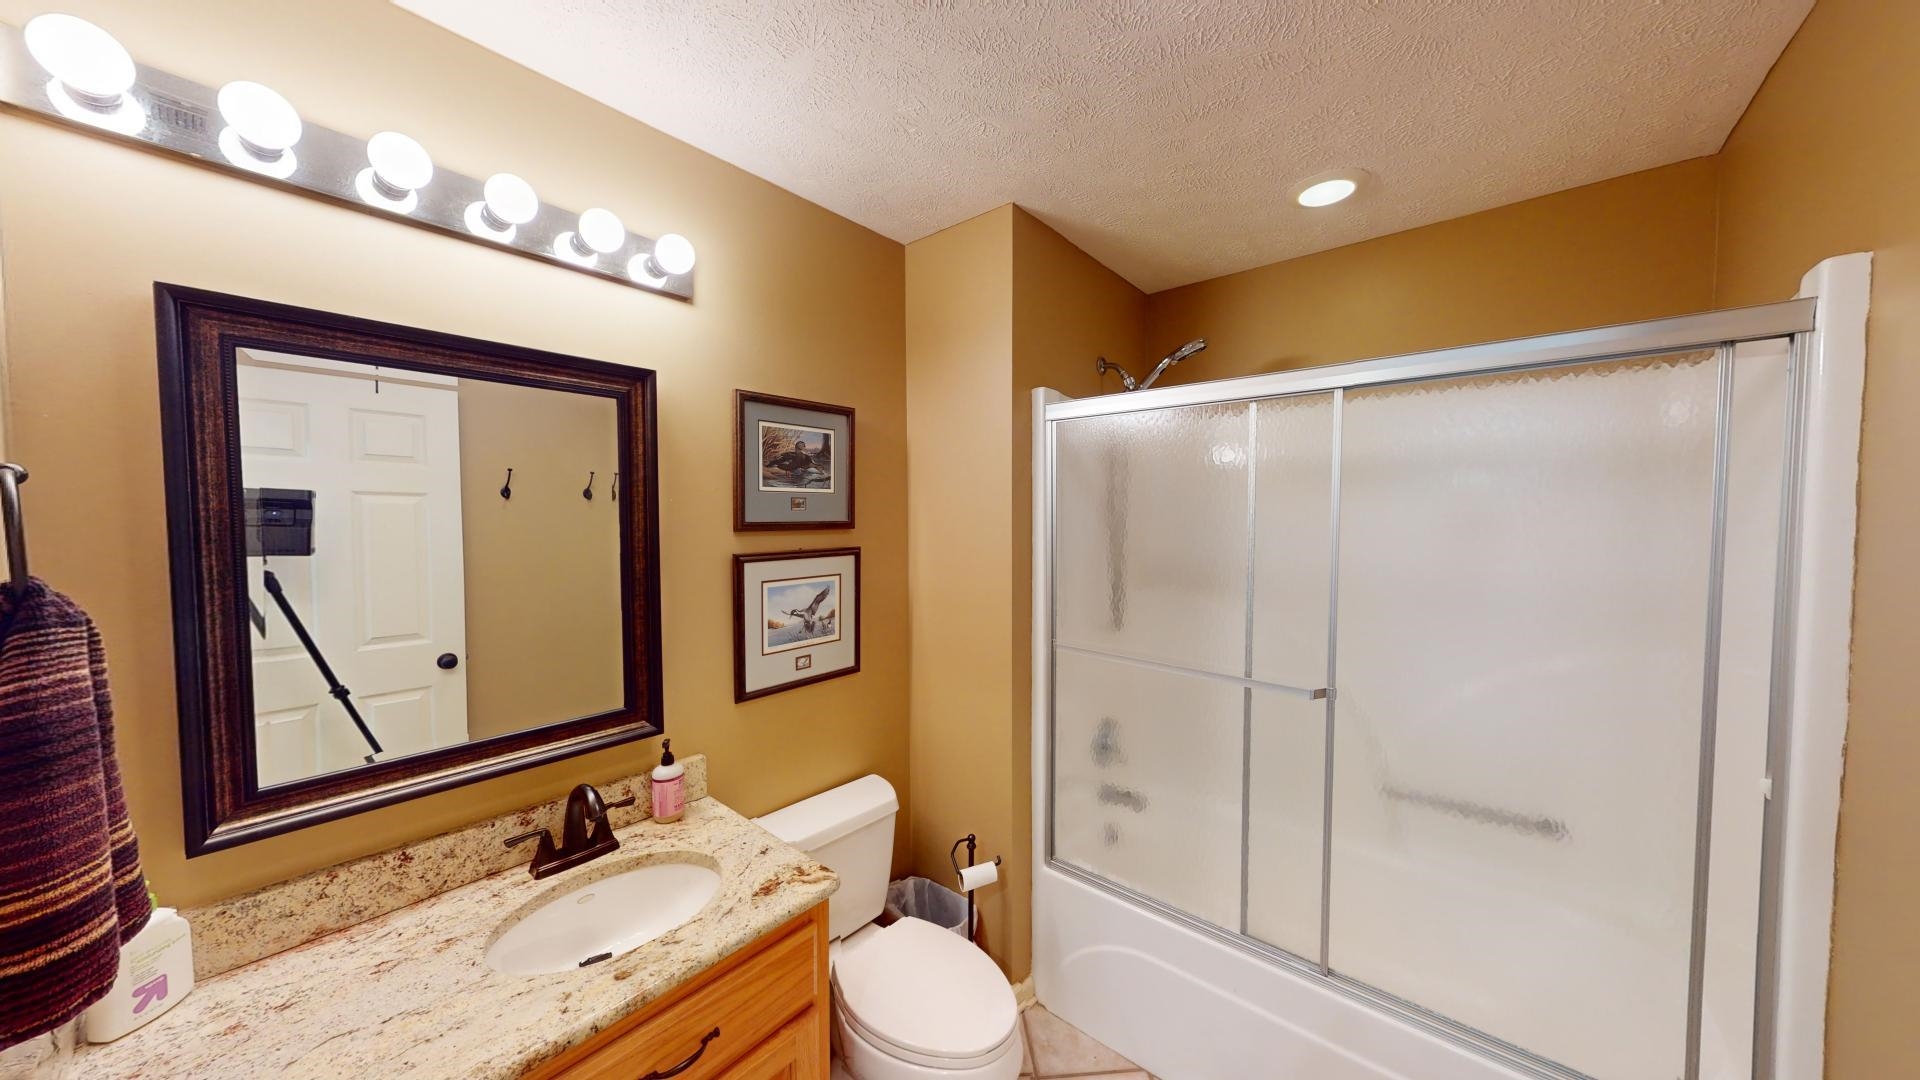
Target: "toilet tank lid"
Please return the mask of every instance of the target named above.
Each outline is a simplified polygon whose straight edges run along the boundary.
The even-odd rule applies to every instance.
[[[756,819],[757,823],[786,843],[810,852],[898,811],[897,797],[890,783],[878,775],[869,775],[798,802]]]

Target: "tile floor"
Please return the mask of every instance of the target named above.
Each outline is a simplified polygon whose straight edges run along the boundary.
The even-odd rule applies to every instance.
[[[1020,1021],[1024,1066],[1019,1076],[1024,1080],[1080,1080],[1087,1077],[1102,1080],[1157,1080],[1148,1073],[1078,1029],[1055,1016],[1043,1006],[1036,1004],[1023,1013]],[[837,1056],[833,1063],[832,1080],[851,1080]]]
[[[1098,1077],[1102,1080],[1153,1080],[1148,1073],[1123,1057],[1053,1014],[1042,1005],[1036,1004],[1023,1013],[1021,1023],[1026,1046],[1026,1064],[1020,1076],[1037,1080],[1056,1080],[1060,1078]]]

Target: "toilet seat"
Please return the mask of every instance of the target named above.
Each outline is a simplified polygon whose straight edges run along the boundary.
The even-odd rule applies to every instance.
[[[939,1069],[961,1070],[989,1064],[1002,1058],[1017,1039],[1017,1005],[1011,988],[989,956],[955,933],[920,919],[905,918],[887,927],[865,927],[836,954],[832,972],[836,1008],[847,1024],[876,1048],[897,1059]]]

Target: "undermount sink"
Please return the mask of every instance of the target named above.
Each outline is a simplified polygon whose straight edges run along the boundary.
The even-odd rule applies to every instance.
[[[691,861],[652,862],[600,877],[541,899],[509,920],[484,951],[487,965],[505,974],[533,975],[568,971],[613,959],[682,925],[695,916],[718,890],[721,876],[714,868]]]

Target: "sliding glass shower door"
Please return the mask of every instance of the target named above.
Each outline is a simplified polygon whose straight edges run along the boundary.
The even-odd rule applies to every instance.
[[[1055,743],[1065,749],[1056,778],[1055,852],[1127,888],[1221,927],[1239,930],[1242,841],[1250,451],[1249,404],[1239,403],[1088,420],[1059,445],[1058,550],[1075,554],[1058,562],[1055,678],[1058,684]]]
[[[1293,395],[1093,414],[1051,422],[1053,646],[1049,856],[1057,863],[1496,1052],[1542,1075],[1634,1079],[1744,1074],[1750,1061],[1762,795],[1747,778],[1763,769],[1791,373],[1785,338],[1583,362],[1355,383]]]
[[[1714,511],[1717,362],[1712,350],[1565,370],[1474,377],[1352,391],[1345,398],[1340,542],[1339,677],[1330,916],[1333,964],[1352,977],[1594,1076],[1679,1077],[1686,1027],[1701,701]]]

